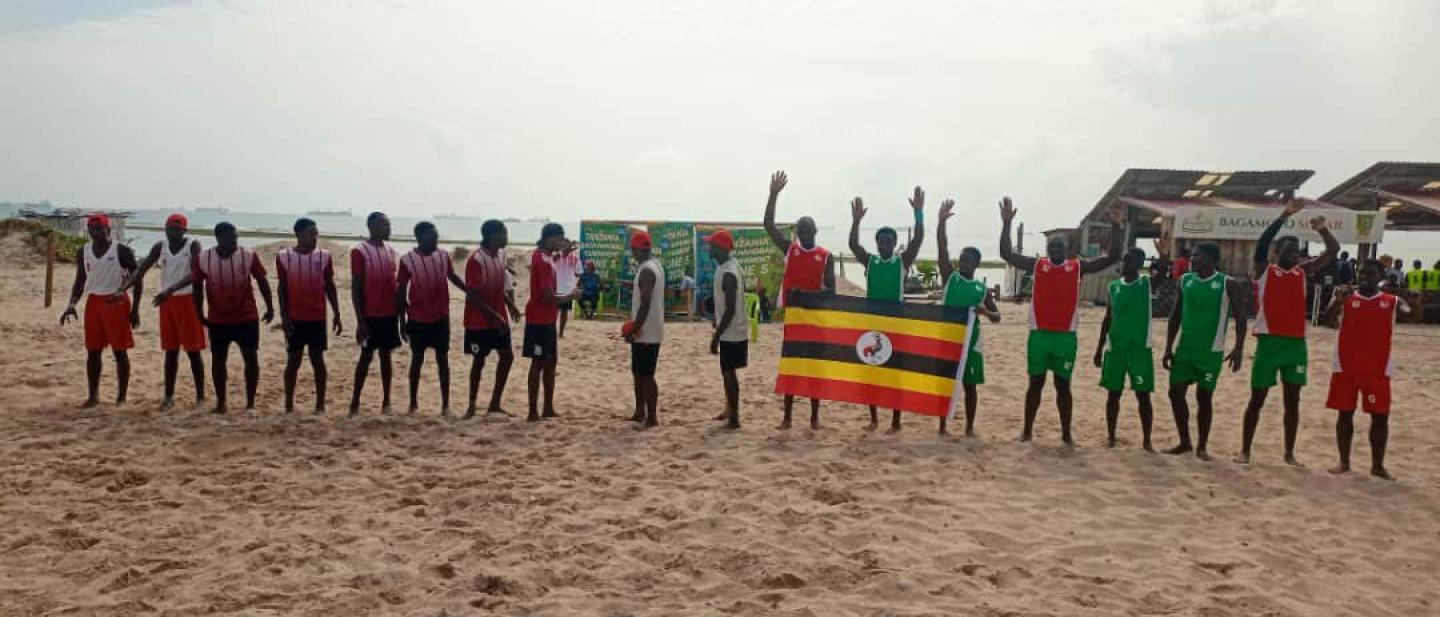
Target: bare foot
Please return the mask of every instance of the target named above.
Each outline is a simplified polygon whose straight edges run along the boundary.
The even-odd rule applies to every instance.
[[[719,421],[728,420],[729,416],[728,411],[722,411],[711,419],[714,421]]]
[[[1371,475],[1389,481],[1396,481],[1396,478],[1392,474],[1382,467],[1377,468],[1372,468]]]
[[[1032,435],[1029,433],[1022,432],[1022,433],[1018,438],[1019,443],[1029,443],[1032,439]]]
[[[165,398],[161,403],[158,410],[164,411],[172,409],[174,406],[174,402],[173,398]]]
[[[294,413],[295,409],[293,405],[286,405],[283,412],[286,415],[290,415]]]
[[[1114,449],[1117,445],[1117,440],[1113,438],[1107,439],[1107,448]]]
[[[1250,463],[1250,457],[1249,453],[1243,453],[1243,452],[1235,458],[1234,462],[1238,464],[1247,465]]]
[[[543,412],[541,417],[544,419],[554,419],[560,417],[558,413],[555,410],[551,409]]]
[[[631,422],[631,426],[632,430],[639,431],[643,431],[650,428],[648,424],[642,421],[637,422]]]
[[[532,412],[528,414],[526,418],[527,422],[537,422],[540,420],[540,416],[536,413]]]
[[[778,430],[789,430],[792,425],[791,419],[787,417],[782,420],[782,423],[778,426]]]
[[[740,423],[736,421],[730,421],[725,424],[723,428],[727,430],[739,430],[741,427]]]
[[[491,407],[486,410],[486,416],[497,416],[512,417],[512,414],[499,407]]]
[[[1187,454],[1193,451],[1193,447],[1187,443],[1183,443],[1165,451],[1166,454],[1175,455]]]
[[[115,406],[120,407],[124,406],[126,402],[126,398],[122,397],[118,397],[115,401]]]
[[[409,406],[407,411],[407,415],[414,415],[418,412],[418,407],[413,405]]]
[[[1155,450],[1150,442],[1146,441],[1142,446],[1145,451],[1151,453],[1155,453]]]
[[[442,407],[441,413],[441,417],[445,419],[452,419],[452,413],[448,407]]]
[[[1062,438],[1062,447],[1069,449],[1071,448],[1075,448],[1076,444],[1073,438]]]
[[[350,418],[355,418],[359,416],[360,410],[358,406],[352,406],[349,411],[347,417]]]
[[[1198,449],[1195,453],[1197,459],[1208,462],[1213,460],[1213,457],[1204,449]]]
[[[325,407],[321,406],[317,406],[312,412],[312,416],[323,416],[327,413]]]
[[[633,423],[643,423],[645,418],[643,413],[638,412],[633,414],[627,421]]]
[[[84,409],[93,408],[98,406],[98,400],[93,398],[85,400],[78,408]]]
[[[867,424],[864,430],[869,431],[875,431],[878,427],[878,421],[873,420]]]
[[[222,405],[218,405],[211,410],[211,414],[222,415],[227,413],[226,407]]]
[[[1304,467],[1293,454],[1286,454],[1284,458],[1285,462],[1289,465],[1299,467]]]
[[[383,403],[381,410],[381,415],[387,416],[392,413],[392,409],[390,403]]]
[[[822,427],[820,422],[818,418],[812,418],[810,424],[812,430],[820,430]]]
[[[1336,465],[1335,467],[1328,469],[1329,473],[1338,475],[1347,473],[1351,470],[1349,465],[1344,463]]]
[[[964,436],[968,438],[972,438],[976,436],[976,432],[971,429],[967,429],[964,433]]]

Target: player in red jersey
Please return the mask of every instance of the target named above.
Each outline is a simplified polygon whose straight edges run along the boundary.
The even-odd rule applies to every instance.
[[[196,312],[208,329],[212,358],[212,381],[216,396],[216,405],[211,413],[222,414],[227,413],[227,373],[228,351],[232,344],[237,347],[244,363],[246,410],[254,410],[259,377],[258,348],[260,341],[260,321],[271,323],[274,313],[271,292],[261,260],[252,251],[239,247],[237,230],[231,223],[221,222],[214,227],[216,246],[204,251],[197,257],[192,278],[192,297]],[[251,279],[259,289],[266,306],[263,316],[257,311]]]
[[[1371,475],[1389,480],[1395,479],[1383,466],[1389,431],[1388,420],[1391,406],[1390,377],[1393,369],[1392,340],[1397,312],[1410,313],[1410,307],[1402,298],[1380,291],[1379,286],[1384,270],[1378,261],[1368,260],[1361,264],[1358,273],[1359,288],[1352,292],[1338,288],[1325,316],[1327,323],[1340,318],[1335,350],[1333,371],[1330,377],[1327,406],[1338,411],[1336,432],[1340,463],[1329,471],[1336,474],[1350,471],[1350,448],[1354,431],[1354,415],[1359,397],[1365,412],[1371,415],[1369,438],[1372,457]]]
[[[417,247],[399,259],[396,299],[401,337],[410,344],[412,354],[409,375],[410,395],[408,413],[415,414],[418,408],[418,388],[426,349],[432,350],[436,362],[442,397],[441,416],[450,418],[450,376],[448,358],[450,335],[450,307],[449,284],[464,290],[465,284],[454,271],[450,254],[438,248],[439,235],[435,225],[428,221],[422,221],[413,228]]]
[[[1000,255],[1010,266],[1034,273],[1033,294],[1030,313],[1030,332],[1027,344],[1027,369],[1030,377],[1025,402],[1024,426],[1019,441],[1031,441],[1034,421],[1041,401],[1047,372],[1053,372],[1057,406],[1061,427],[1061,440],[1067,446],[1074,446],[1071,430],[1072,407],[1071,378],[1077,352],[1078,300],[1081,276],[1106,270],[1120,259],[1124,246],[1123,224],[1125,213],[1123,207],[1111,211],[1112,223],[1111,242],[1107,255],[1098,259],[1084,260],[1069,257],[1069,248],[1064,238],[1056,237],[1047,242],[1045,260],[1014,253],[1010,239],[1011,225],[1017,210],[1007,195],[1000,203],[1001,224]]]
[[[313,372],[316,397],[313,414],[325,414],[328,371],[324,357],[328,344],[326,317],[326,301],[332,311],[330,328],[337,337],[343,332],[331,253],[318,247],[318,226],[311,218],[299,218],[292,226],[297,243],[276,255],[277,290],[282,328],[285,334],[287,357],[283,374],[285,414],[294,412],[294,396],[303,352],[307,352]]]
[[[836,288],[835,281],[834,262],[828,250],[815,244],[816,222],[809,216],[800,217],[796,222],[793,241],[787,238],[775,225],[776,204],[778,196],[788,183],[788,178],[784,171],[777,171],[772,175],[764,217],[764,227],[776,247],[785,255],[785,267],[779,297],[780,306],[785,306],[786,296],[793,290],[833,292]],[[790,429],[794,399],[794,395],[784,395],[784,414],[780,430]],[[820,429],[819,417],[820,399],[811,398],[811,429]]]
[[[355,369],[354,386],[349,412],[351,418],[359,414],[361,396],[372,360],[378,350],[380,358],[380,370],[382,386],[382,414],[389,414],[391,409],[392,351],[400,345],[398,310],[396,299],[396,278],[398,255],[388,242],[391,234],[391,222],[385,214],[373,211],[367,218],[368,239],[357,244],[351,251],[352,302],[356,316],[356,337],[361,350]]]
[[[1293,215],[1308,205],[1310,200],[1287,194],[1282,196],[1286,206],[1279,216],[1264,230],[1256,246],[1253,274],[1258,284],[1258,303],[1253,330],[1258,339],[1256,351],[1252,361],[1251,396],[1244,416],[1242,450],[1236,461],[1243,464],[1249,462],[1255,432],[1269,389],[1283,380],[1285,462],[1298,466],[1294,451],[1298,431],[1300,393],[1307,380],[1308,352],[1305,339],[1306,302],[1306,281],[1331,263],[1339,251],[1339,243],[1328,230],[1323,216],[1313,217],[1308,224],[1324,239],[1325,251],[1317,257],[1305,259],[1301,253],[1298,237],[1288,235],[1275,239],[1280,230]],[[1269,254],[1272,240],[1276,248],[1276,263],[1270,263]]]

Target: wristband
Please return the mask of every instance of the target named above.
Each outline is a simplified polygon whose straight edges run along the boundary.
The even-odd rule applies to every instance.
[[[923,210],[917,208],[914,212],[914,221],[918,224],[923,225],[924,216],[923,215]]]

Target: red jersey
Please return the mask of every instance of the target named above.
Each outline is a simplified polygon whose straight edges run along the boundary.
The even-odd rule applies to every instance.
[[[1172,278],[1178,281],[1190,268],[1190,260],[1186,257],[1182,256],[1174,260],[1172,266]]]
[[[1355,292],[1344,299],[1339,332],[1336,338],[1333,366],[1335,372],[1363,376],[1390,376],[1394,364],[1391,355],[1392,339],[1397,312],[1398,298],[1393,295],[1381,292],[1372,297],[1367,297]]]
[[[466,329],[501,329],[508,328],[508,312],[506,308],[507,274],[506,268],[507,256],[503,248],[491,253],[482,246],[474,251],[466,263],[465,272],[465,283],[467,288],[478,291],[483,301],[502,316],[498,322],[493,316],[467,297],[464,315],[464,325]]]
[[[554,293],[556,286],[556,278],[554,268],[549,259],[543,251],[536,249],[532,254],[529,277],[529,296],[525,309],[525,318],[527,323],[537,325],[555,324],[558,319],[558,307],[545,297],[547,292]]]
[[[1257,298],[1258,306],[1254,328],[1255,335],[1265,334],[1297,338],[1303,338],[1305,334],[1306,273],[1299,265],[1287,270],[1270,263],[1258,283]]]
[[[828,250],[818,245],[811,249],[805,249],[798,240],[793,240],[785,257],[785,265],[780,294],[778,300],[779,306],[785,306],[785,297],[791,289],[798,289],[812,291],[823,289],[826,266],[830,256]]]
[[[407,253],[400,259],[397,284],[409,283],[407,302],[407,316],[409,320],[424,323],[448,321],[450,304],[448,278],[453,271],[453,264],[448,254],[438,249],[425,256],[418,248]]]
[[[1033,278],[1033,294],[1029,315],[1030,328],[1058,332],[1074,332],[1078,326],[1078,305],[1081,276],[1081,262],[1077,259],[1068,259],[1056,266],[1049,258],[1039,258],[1036,262]]]
[[[286,291],[284,306],[289,319],[296,321],[325,321],[327,316],[325,291],[327,282],[333,281],[334,272],[332,259],[328,251],[317,248],[303,254],[294,248],[287,248],[275,257],[277,276]]]
[[[364,301],[364,317],[389,317],[397,315],[396,294],[396,251],[387,243],[377,246],[363,240],[351,250],[351,273],[360,276],[363,281]]]
[[[238,324],[258,321],[259,316],[251,284],[252,276],[266,276],[266,271],[261,262],[253,253],[241,247],[227,257],[221,257],[217,248],[213,247],[202,252],[197,259],[194,274],[194,280],[203,281],[208,305],[208,321],[213,324]]]

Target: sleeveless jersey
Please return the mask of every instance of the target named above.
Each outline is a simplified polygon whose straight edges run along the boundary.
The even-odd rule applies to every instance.
[[[1151,327],[1152,323],[1150,280],[1148,276],[1140,275],[1135,281],[1127,283],[1123,278],[1112,281],[1108,286],[1108,294],[1110,303],[1111,321],[1108,333],[1107,348],[1114,350],[1144,349],[1152,347]]]
[[[826,249],[817,245],[813,249],[805,250],[798,240],[794,240],[786,254],[784,272],[778,302],[779,306],[785,306],[785,297],[791,289],[797,289],[815,291],[823,288],[826,264],[830,255]]]
[[[637,296],[641,292],[639,283],[641,274],[647,270],[651,271],[655,278],[654,286],[651,291],[649,314],[642,327],[636,334],[634,339],[635,343],[658,344],[663,342],[665,305],[664,301],[665,281],[663,268],[658,258],[653,257],[637,267],[634,282],[634,289]],[[637,297],[632,300],[631,320],[638,318],[641,303],[641,299]]]
[[[1423,289],[1425,279],[1426,271],[1422,270],[1410,270],[1406,276],[1406,288],[1413,290],[1418,290]]]
[[[1440,269],[1434,269],[1426,271],[1424,287],[1425,290],[1434,291],[1440,290]]]
[[[730,323],[725,331],[720,332],[719,340],[727,342],[739,342],[748,340],[748,324],[743,273],[736,259],[732,258],[717,266],[713,279],[714,316],[717,324],[722,319],[727,306],[733,308],[734,314]],[[723,288],[723,282],[726,274],[734,275],[736,282],[736,290],[732,297],[727,297]]]
[[[1354,292],[1345,299],[1334,352],[1333,367],[1334,372],[1363,376],[1390,376],[1393,370],[1391,347],[1398,302],[1396,296],[1381,292],[1370,298]]]
[[[946,283],[942,297],[942,306],[974,309],[983,302],[987,291],[984,283],[966,278],[958,272],[953,272]],[[972,327],[969,335],[970,349],[973,353],[981,351],[980,336],[980,320],[978,314],[972,321]]]
[[[1217,271],[1208,278],[1203,278],[1193,271],[1181,276],[1182,312],[1179,349],[1197,351],[1223,352],[1229,315],[1228,276]]]
[[[1067,259],[1058,266],[1045,257],[1036,260],[1033,278],[1033,296],[1029,313],[1031,329],[1061,332],[1074,332],[1078,326],[1078,304],[1081,275],[1081,265],[1078,259]]]
[[[903,301],[903,261],[900,255],[894,255],[888,260],[872,254],[869,258],[866,269],[866,290],[868,299]]]
[[[1298,265],[1287,270],[1270,263],[1260,280],[1257,294],[1258,298],[1254,332],[1257,336],[1264,334],[1300,338],[1305,337],[1305,317],[1306,273]]]
[[[85,244],[83,251],[83,261],[87,276],[85,286],[85,292],[93,295],[112,295],[118,292],[125,282],[128,273],[120,264],[118,258],[118,243],[112,241],[107,251],[100,257],[95,256],[92,243]]]
[[[397,286],[396,280],[398,257],[392,246],[387,241],[378,246],[362,240],[351,251],[351,273],[363,274],[364,300],[364,318],[396,316],[397,311],[395,297]]]
[[[194,238],[187,238],[178,252],[171,253],[168,240],[161,240],[159,263],[161,270],[161,290],[170,289],[188,278],[192,278],[193,268],[192,246],[197,242]],[[192,286],[186,285],[175,290],[172,296],[189,296],[192,292]]]
[[[333,264],[330,252],[316,247],[307,253],[302,253],[291,247],[280,252],[275,259],[277,276],[286,286],[285,308],[290,319],[298,321],[325,321],[327,314],[325,287],[326,279],[333,279]]]

